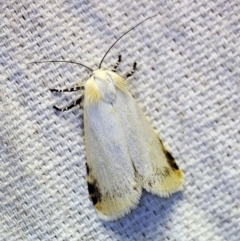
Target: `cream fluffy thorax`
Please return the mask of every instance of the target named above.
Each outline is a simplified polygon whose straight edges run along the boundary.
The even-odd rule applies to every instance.
[[[114,101],[116,97],[116,87],[121,90],[121,91],[126,92],[126,83],[124,79],[119,75],[112,71],[108,70],[99,69],[95,71],[94,71],[90,78],[87,81],[85,87],[85,95],[86,101],[88,104],[92,104],[96,103],[101,99],[105,101],[106,102],[110,103],[114,102]]]

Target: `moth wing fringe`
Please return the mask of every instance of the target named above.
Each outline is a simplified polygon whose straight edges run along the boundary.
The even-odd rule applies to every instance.
[[[135,199],[121,200],[122,201],[112,199],[100,204],[103,208],[102,210],[98,210],[98,208],[96,205],[95,207],[97,211],[99,218],[105,221],[114,221],[124,216],[129,213],[138,206],[140,198],[142,193],[141,188],[138,193],[135,197]],[[109,207],[111,207],[111,212],[104,213],[101,211],[105,210],[109,210]]]

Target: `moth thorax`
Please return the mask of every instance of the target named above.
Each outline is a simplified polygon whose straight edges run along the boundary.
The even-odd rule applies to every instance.
[[[116,88],[113,82],[112,76],[111,76],[103,70],[99,70],[95,72],[94,77],[95,82],[102,99],[105,101],[110,103],[114,101],[116,97]]]

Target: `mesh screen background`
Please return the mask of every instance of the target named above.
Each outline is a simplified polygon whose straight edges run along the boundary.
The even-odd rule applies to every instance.
[[[236,241],[240,240],[240,174],[240,132],[239,127],[240,55],[240,5],[239,1],[194,1],[190,0],[176,1],[118,1],[108,0],[104,2],[95,1],[60,1],[50,0],[32,1],[28,0],[22,1],[1,1],[0,30],[1,41],[0,46],[0,114],[1,126],[0,137],[0,240],[184,240],[227,240]],[[183,191],[175,194],[167,200],[144,192],[137,208],[123,218],[115,222],[106,223],[99,220],[89,199],[86,182],[85,153],[83,127],[83,111],[78,108],[62,113],[54,111],[53,105],[64,106],[77,98],[77,93],[69,94],[53,94],[48,89],[73,85],[77,81],[86,81],[89,75],[89,71],[80,66],[68,64],[26,64],[33,61],[54,60],[71,60],[86,64],[90,67],[96,69],[102,56],[118,37],[133,26],[159,11],[159,14],[126,35],[108,54],[102,66],[107,69],[114,65],[120,53],[122,58],[118,73],[123,74],[130,70],[134,61],[138,63],[137,70],[129,80],[129,89],[147,116],[165,145],[175,157],[178,164],[185,173],[185,182]]]

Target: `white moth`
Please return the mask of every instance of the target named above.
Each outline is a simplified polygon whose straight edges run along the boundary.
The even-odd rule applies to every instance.
[[[87,179],[89,194],[95,208],[100,218],[106,221],[111,221],[122,217],[136,207],[139,202],[143,188],[147,191],[162,197],[167,197],[171,194],[181,189],[183,181],[183,174],[177,165],[173,157],[165,148],[163,144],[129,92],[127,86],[125,79],[115,72],[118,65],[121,60],[121,56],[112,70],[107,70],[100,68],[103,60],[111,48],[127,33],[140,24],[149,19],[149,17],[135,26],[125,33],[111,46],[102,59],[97,70],[93,71],[85,65],[81,64],[92,71],[90,78],[86,81],[85,85],[77,85],[76,87],[62,90],[51,89],[51,91],[74,91],[84,89],[84,94],[76,101],[66,108],[61,108],[54,106],[57,110],[63,111],[68,110],[84,100],[84,129],[87,164]],[[136,67],[136,63],[134,63],[133,70],[125,77],[129,77],[134,71]],[[46,62],[65,62],[76,63],[71,61],[43,61]]]

